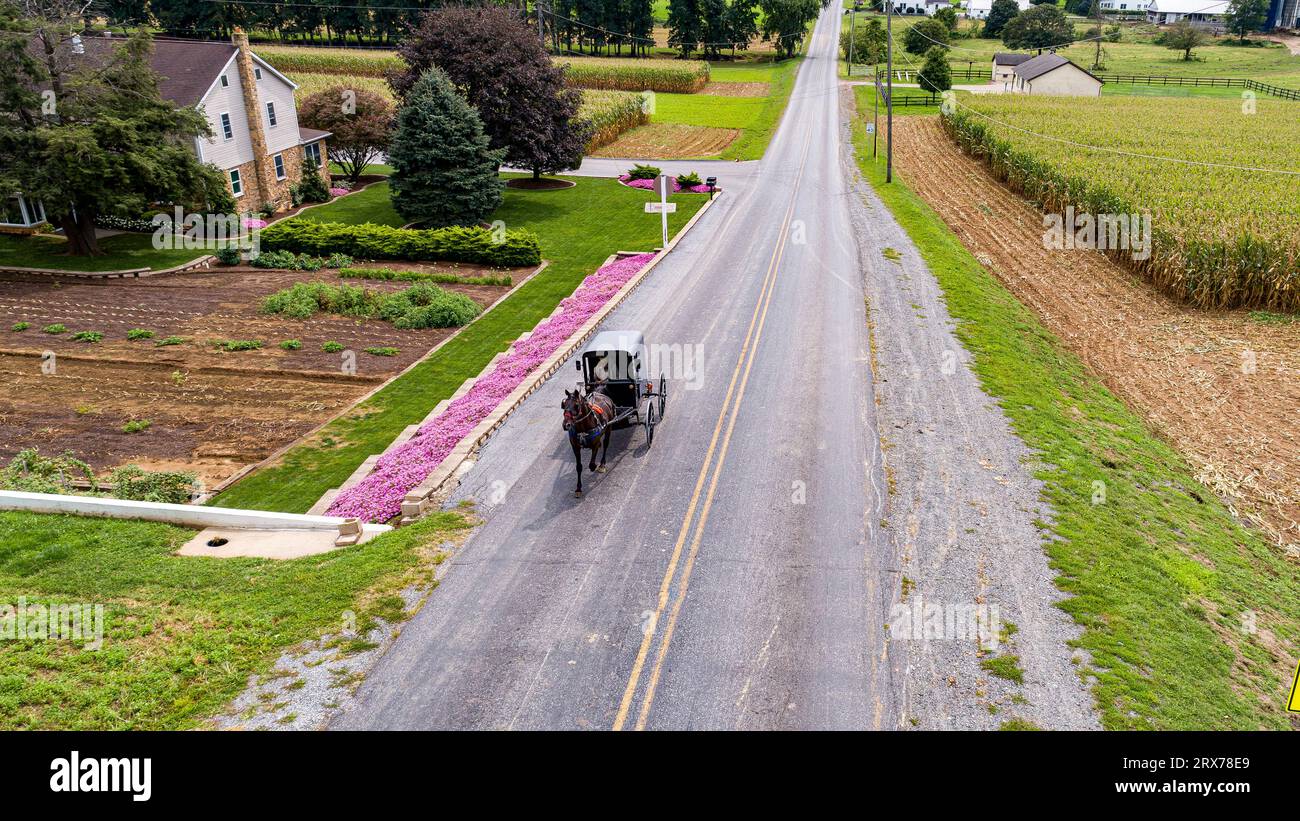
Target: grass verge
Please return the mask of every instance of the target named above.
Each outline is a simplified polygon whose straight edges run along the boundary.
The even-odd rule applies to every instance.
[[[523,285],[428,358],[366,402],[289,451],[279,462],[250,474],[213,500],[213,505],[304,513],[328,490],[339,486],[367,456],[382,452],[406,426],[420,422],[441,399],[448,398],[467,379],[478,374],[492,357],[551,313],[557,304],[616,250],[648,250],[660,245],[659,219],[643,212],[643,203],[653,198],[653,193],[623,186],[610,179],[573,177],[576,187],[554,191],[505,190],[504,203],[492,217],[503,220],[508,228],[531,228],[541,239],[543,255],[552,265]],[[670,232],[675,233],[706,202],[705,196],[677,196],[678,211],[670,216]],[[348,199],[383,195],[372,221],[383,219],[387,188],[382,182]],[[333,219],[326,206],[316,211],[319,219]]]
[[[99,244],[104,255],[92,257],[70,256],[67,252],[67,242],[60,236],[48,234],[25,236],[0,234],[0,267],[24,267],[89,272],[96,272],[144,268],[159,269],[168,268],[188,262],[208,252],[189,249],[159,250],[154,248],[152,234],[123,233],[101,239]]]
[[[249,675],[265,673],[285,649],[340,629],[349,610],[360,625],[377,616],[393,619],[394,594],[412,584],[431,585],[441,546],[472,524],[457,513],[441,513],[359,546],[292,561],[179,557],[171,555],[194,531],[156,523],[0,511],[0,601],[13,606],[24,596],[29,604],[103,604],[103,648],[91,651],[76,643],[51,639],[0,641],[0,729],[120,730],[190,728],[218,711],[245,688]]]
[[[1254,532],[1242,526],[1216,497],[1195,480],[1188,464],[1083,368],[1079,361],[971,255],[937,215],[899,180],[884,184],[884,149],[873,164],[863,120],[854,118],[853,141],[861,171],[911,238],[942,288],[960,340],[974,358],[974,369],[986,391],[997,400],[1019,436],[1040,455],[1034,474],[1045,483],[1044,498],[1055,511],[1054,521],[1040,524],[1054,537],[1045,545],[1060,588],[1072,597],[1061,605],[1085,630],[1077,645],[1092,654],[1093,689],[1103,725],[1109,729],[1286,729],[1299,723],[1283,709],[1300,631],[1300,580],[1294,564]]]

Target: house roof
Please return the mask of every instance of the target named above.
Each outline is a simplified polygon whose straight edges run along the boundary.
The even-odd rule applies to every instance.
[[[996,65],[1016,66],[1033,59],[1033,55],[1016,53],[995,53],[993,60]]]
[[[1101,79],[1056,53],[1047,53],[1035,57],[1018,65],[1014,69],[1014,73],[1023,80],[1029,81],[1066,65],[1070,65],[1101,83]]]
[[[1211,15],[1227,15],[1230,4],[1229,0],[1170,0],[1153,0],[1146,9],[1149,12],[1189,14],[1196,13]]]
[[[179,106],[194,106],[200,101],[236,52],[235,46],[228,42],[181,40],[154,37],[150,65],[160,76],[159,89],[161,96]],[[86,36],[82,38],[83,55],[73,55],[70,41],[63,45],[62,60],[69,64],[84,59],[88,65],[101,65],[107,62],[112,52],[127,41],[121,37]],[[35,50],[36,44],[34,37],[29,46]]]
[[[299,126],[300,144],[304,145],[327,137],[332,136],[332,132],[320,130]]]

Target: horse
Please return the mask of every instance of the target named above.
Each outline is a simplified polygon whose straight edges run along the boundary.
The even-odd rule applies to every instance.
[[[605,463],[611,432],[609,424],[615,415],[615,407],[612,399],[598,390],[585,398],[579,388],[570,393],[567,389],[561,406],[564,414],[563,428],[567,431],[575,459],[577,471],[577,485],[574,493],[575,497],[582,497],[582,461],[581,450],[586,447],[593,451],[588,469],[602,473],[606,472]],[[600,450],[600,466],[596,464],[596,452]]]

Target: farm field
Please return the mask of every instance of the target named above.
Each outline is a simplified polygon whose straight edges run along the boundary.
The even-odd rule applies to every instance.
[[[974,95],[942,122],[965,150],[996,157],[995,174],[1057,214],[1069,205],[1094,214],[1151,213],[1153,242],[1150,260],[1134,264],[1163,291],[1202,308],[1246,306],[1300,312],[1300,174],[1300,106],[1288,101],[1259,99],[1256,114],[1243,113],[1240,100],[1120,97],[1062,98]]]
[[[208,487],[299,437],[415,361],[456,329],[399,330],[389,323],[320,313],[304,321],[259,313],[262,298],[297,282],[342,282],[335,271],[304,272],[246,268],[219,268],[200,272],[146,279],[56,283],[9,278],[0,282],[0,367],[10,388],[0,400],[0,461],[31,445],[51,455],[68,449],[100,471],[130,462],[147,469],[195,471]],[[512,287],[454,284],[439,287],[464,294],[485,308],[510,291]],[[486,272],[464,266],[418,266],[393,262],[394,267],[473,275]],[[214,341],[261,341],[260,349],[224,352]],[[365,281],[365,288],[388,292],[400,290],[409,283]],[[101,342],[75,342],[73,334],[83,331],[100,332]],[[55,353],[55,373],[42,372],[42,352]],[[152,338],[127,341],[131,329],[152,330]],[[124,425],[148,420],[147,429],[127,434]],[[66,326],[64,334],[45,333],[41,330],[56,323]],[[366,354],[366,350],[396,348],[394,356]],[[533,270],[513,271],[517,287]],[[285,351],[279,343],[295,339],[301,347]],[[344,356],[355,362],[354,373],[344,372]],[[322,351],[328,341],[343,346],[339,351]],[[158,342],[174,337],[181,341],[163,346]],[[27,323],[27,330],[11,330],[18,323]]]
[[[1297,403],[1297,325],[1270,315],[1191,311],[1172,302],[1097,254],[1076,253],[1063,261],[1042,248],[1040,214],[998,183],[978,162],[954,151],[932,116],[896,119],[895,182],[885,185],[883,156],[873,164],[860,100],[852,131],[859,167],[934,274],[980,382],[1036,457],[1032,466],[1055,513],[1041,526],[1058,585],[1070,598],[1059,605],[1082,627],[1080,664],[1107,729],[1288,729],[1295,723],[1281,708],[1291,681],[1300,634],[1295,559],[1263,536],[1290,527],[1297,513],[1296,442],[1285,419]],[[1263,353],[1257,378],[1241,375],[1239,349],[1248,344]],[[1271,525],[1262,531],[1240,524],[1234,513]],[[1243,630],[1242,614],[1258,619],[1259,630]],[[1294,550],[1297,532],[1285,534]]]
[[[766,59],[711,64],[709,85],[702,94],[656,94],[650,123],[628,131],[617,140],[595,152],[596,156],[632,158],[681,159],[706,159],[711,158],[749,160],[761,158],[789,99],[800,57],[778,63]]]

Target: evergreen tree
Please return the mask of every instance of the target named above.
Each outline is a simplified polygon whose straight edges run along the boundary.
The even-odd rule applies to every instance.
[[[949,90],[952,86],[950,69],[947,58],[948,49],[942,46],[934,45],[926,53],[924,63],[918,75],[918,82],[921,88],[932,93],[939,93]]]
[[[456,92],[446,74],[438,68],[427,69],[409,90],[397,115],[397,123],[389,151],[389,160],[393,170],[389,180],[392,205],[404,219],[437,226],[475,224],[488,216],[501,204],[503,187],[497,171],[505,152],[491,149],[482,122],[472,106]]]

